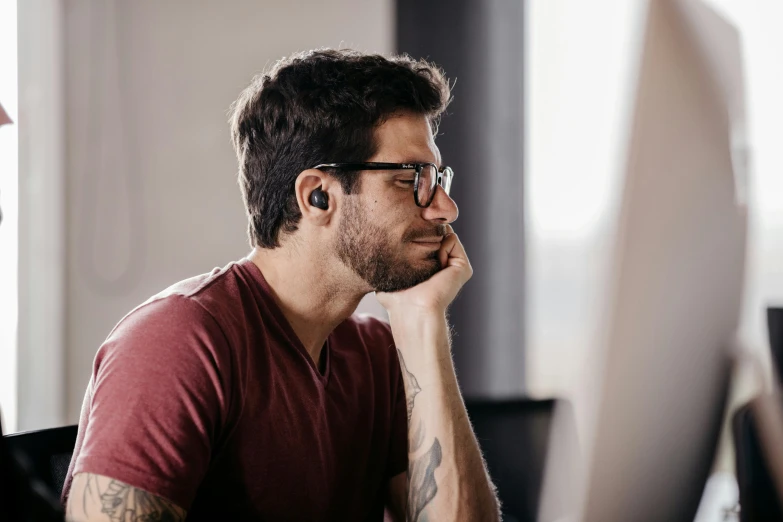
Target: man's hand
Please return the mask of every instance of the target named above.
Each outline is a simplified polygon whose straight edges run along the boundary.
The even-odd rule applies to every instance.
[[[391,314],[395,311],[413,308],[427,311],[444,312],[456,296],[464,284],[471,278],[473,271],[463,246],[450,225],[446,225],[447,233],[443,239],[438,255],[442,269],[426,281],[408,289],[397,292],[388,293],[378,292],[376,296],[381,305]]]
[[[394,478],[389,484],[388,501],[390,512],[409,522],[428,520],[495,521],[500,519],[498,500],[467,416],[454,370],[450,350],[449,329],[445,313],[446,309],[472,275],[472,269],[462,244],[449,225],[438,253],[442,268],[429,279],[411,288],[397,292],[376,294],[378,299],[388,312],[401,370],[407,405],[408,443],[408,472]]]

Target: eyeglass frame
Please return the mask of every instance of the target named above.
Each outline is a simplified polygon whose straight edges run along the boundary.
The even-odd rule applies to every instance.
[[[452,181],[453,183],[454,172],[451,167],[445,166],[439,168],[433,163],[428,162],[420,163],[398,163],[376,162],[366,162],[362,163],[325,163],[317,165],[312,169],[329,169],[355,171],[360,171],[367,170],[371,171],[390,170],[415,170],[414,187],[414,200],[417,206],[421,208],[428,208],[434,199],[438,184],[449,196]],[[432,166],[437,173],[435,185],[426,204],[420,204],[418,192],[419,186],[420,174],[425,166]],[[449,187],[448,191],[444,186],[442,181],[448,172],[449,182]]]

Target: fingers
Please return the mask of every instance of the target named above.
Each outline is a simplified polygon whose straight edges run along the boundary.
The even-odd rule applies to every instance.
[[[442,242],[439,254],[441,265],[444,268],[450,265],[450,259],[454,250],[459,241],[455,233],[448,233],[444,238]]]
[[[448,267],[448,261],[450,253],[453,249],[453,244],[457,239],[453,229],[451,225],[445,225],[445,234],[438,253],[441,267],[442,268]]]
[[[451,226],[447,224],[446,229],[447,233],[443,240],[439,253],[439,257],[442,267],[446,267],[452,265],[461,265],[471,267],[463,245]]]
[[[449,251],[454,248],[448,246],[447,242],[452,241],[453,234],[447,234],[442,241],[441,245],[438,252],[438,256],[441,268],[445,268],[448,264]]]

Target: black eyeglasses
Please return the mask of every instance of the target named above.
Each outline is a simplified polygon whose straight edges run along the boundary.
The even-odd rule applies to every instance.
[[[424,208],[430,206],[434,197],[437,185],[441,186],[447,195],[449,194],[454,174],[453,170],[446,166],[439,168],[434,163],[394,163],[369,162],[365,163],[328,163],[316,165],[313,169],[332,169],[348,171],[379,170],[415,170],[414,189],[414,198],[417,206]]]

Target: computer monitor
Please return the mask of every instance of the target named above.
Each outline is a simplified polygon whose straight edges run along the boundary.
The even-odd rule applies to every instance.
[[[646,2],[646,13],[619,222],[605,332],[605,360],[595,421],[581,468],[585,477],[573,519],[591,522],[693,521],[712,464],[723,419],[729,377],[731,350],[739,320],[744,275],[746,215],[736,174],[742,162],[734,145],[742,143],[741,74],[739,70],[739,39],[736,30],[698,0],[653,0]]]

